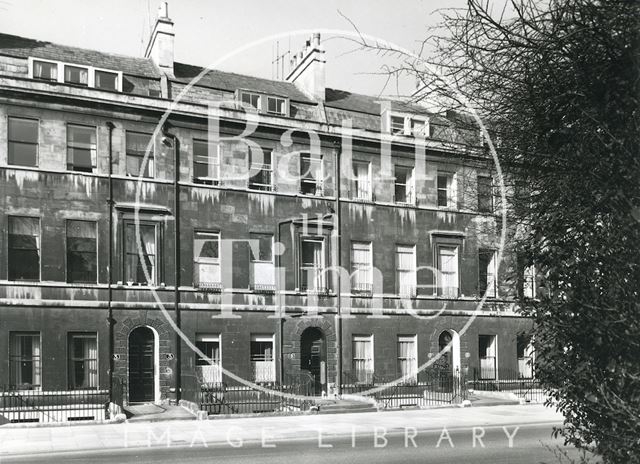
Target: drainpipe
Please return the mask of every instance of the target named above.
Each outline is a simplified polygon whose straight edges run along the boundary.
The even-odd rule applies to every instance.
[[[106,123],[109,132],[108,143],[108,201],[107,199],[109,213],[108,228],[108,293],[107,300],[109,333],[108,341],[109,357],[109,401],[113,403],[113,379],[114,361],[113,357],[114,353],[114,326],[112,302],[113,252],[113,189],[112,172],[113,168],[112,164],[113,160],[112,143],[113,130],[116,126],[110,121]]]
[[[179,329],[181,326],[180,297],[179,288],[181,284],[180,263],[180,187],[179,183],[180,163],[180,143],[177,136],[168,132],[170,127],[169,123],[166,123],[162,129],[163,138],[166,137],[173,142],[174,160],[174,179],[173,183],[174,191],[174,305],[175,323]],[[175,360],[176,358],[175,387],[176,402],[180,402],[181,396],[181,337],[176,332]]]
[[[341,149],[340,142],[335,142],[336,148],[334,184],[335,182],[335,216],[336,222],[335,231],[337,239],[336,241],[337,265],[338,269],[341,270],[341,206],[340,197],[341,179],[340,175]],[[342,338],[341,295],[341,273],[337,272],[337,284],[336,319],[336,331],[337,355],[336,366],[337,372],[336,378],[338,395],[342,395],[342,353],[343,349]]]

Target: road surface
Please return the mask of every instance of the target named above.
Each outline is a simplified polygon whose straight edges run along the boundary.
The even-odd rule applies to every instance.
[[[360,434],[336,436],[319,435],[315,440],[310,438],[274,440],[268,434],[263,434],[260,440],[244,441],[232,439],[225,443],[205,444],[202,436],[194,435],[190,443],[186,440],[173,440],[169,437],[153,437],[153,446],[143,447],[40,454],[17,457],[0,456],[0,463],[134,463],[138,464],[165,463],[179,464],[188,463],[234,463],[239,464],[326,463],[356,464],[424,463],[459,464],[463,463],[486,464],[555,464],[559,462],[551,450],[563,450],[573,457],[579,456],[575,449],[562,447],[562,441],[551,437],[552,427],[561,423],[508,425],[443,429],[417,430],[413,428],[386,430],[381,428]]]

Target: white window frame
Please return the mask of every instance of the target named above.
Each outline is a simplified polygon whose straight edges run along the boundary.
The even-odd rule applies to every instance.
[[[275,276],[276,268],[275,270],[274,235],[270,233],[254,232],[250,232],[250,239],[255,241],[254,236],[260,235],[271,237],[271,260],[252,259],[253,252],[250,249],[250,261],[251,285],[254,290],[271,291],[275,291]],[[271,281],[267,283],[263,282],[257,283],[256,281],[257,269],[259,269],[263,267],[265,271],[270,271],[271,276]]]
[[[410,372],[406,376],[404,383],[417,383],[418,367],[417,335],[397,335],[397,361],[398,367],[402,360],[409,361],[410,367]],[[412,343],[411,357],[404,358],[400,356],[400,343]],[[398,377],[402,374],[398,368]]]
[[[446,243],[437,243],[436,245],[437,271],[437,292],[438,296],[450,298],[457,298],[460,294],[460,247],[458,244]],[[445,290],[443,286],[442,255],[442,249],[453,249],[454,253],[456,268],[455,272],[456,282],[455,292]],[[446,287],[450,289],[455,287]]]
[[[438,170],[436,178],[436,188],[437,192],[436,199],[436,206],[441,209],[453,210],[457,209],[457,176],[455,172],[445,171]],[[445,205],[439,205],[439,192],[443,190],[439,185],[439,181],[440,177],[447,177],[447,184],[445,188],[445,193],[447,204]]]
[[[324,186],[324,157],[321,155],[315,156],[308,152],[300,153],[300,161],[299,165],[300,169],[300,182],[299,193],[305,195],[320,196],[323,194]],[[302,171],[303,167],[303,161],[308,160],[310,174],[316,164],[317,167],[316,172],[318,176],[311,179],[305,178]],[[308,185],[314,185],[315,193],[303,193],[303,185]]]
[[[161,264],[160,233],[160,223],[153,221],[139,221],[140,228],[147,226],[154,228],[154,244],[155,252],[154,257],[153,272],[150,273],[151,281],[149,282],[142,282],[128,281],[135,285],[144,286],[157,286],[160,280],[161,272],[160,270]],[[123,274],[123,278],[127,279],[127,274],[128,256],[135,256],[139,258],[139,254],[137,246],[137,238],[136,233],[137,229],[135,221],[130,219],[125,219],[123,223],[124,233],[123,239],[124,251]],[[127,248],[127,230],[129,227],[133,227],[134,233],[134,244],[135,252],[129,252]],[[141,236],[139,240],[143,240]]]
[[[221,157],[222,147],[221,143],[211,143],[204,139],[192,138],[192,148],[197,144],[203,144],[207,146],[207,166],[213,166],[213,177],[207,176],[196,176],[195,171],[195,164],[205,164],[200,161],[196,162],[195,150],[192,150],[193,158],[192,162],[193,176],[193,180],[197,183],[199,181],[203,183],[209,183],[213,185],[220,184]],[[198,156],[198,160],[202,157]]]
[[[415,168],[410,166],[398,165],[394,165],[394,199],[395,203],[402,204],[415,205],[416,198],[415,191]],[[395,198],[395,185],[404,185],[405,191],[405,198],[401,199]],[[398,169],[407,171],[407,175],[405,183],[398,182]]]
[[[350,250],[351,256],[351,288],[353,293],[358,293],[373,294],[373,255],[372,242],[360,241],[352,241]],[[356,262],[355,257],[356,251],[366,252],[367,260],[369,262]],[[364,281],[357,281],[356,276],[361,275],[364,273]]]
[[[536,270],[535,265],[528,265],[523,270],[523,298],[534,299],[536,298]]]
[[[266,104],[265,113],[273,115],[285,116],[288,114],[287,107],[287,99],[282,97],[268,95],[266,99]],[[273,101],[277,102],[276,103],[276,109],[280,100],[282,103],[282,111],[269,111],[269,103]]]
[[[367,202],[372,201],[373,197],[372,172],[372,163],[369,161],[353,160],[352,164],[353,178],[353,193],[352,198],[357,201],[363,201]],[[367,187],[366,196],[363,197],[359,195],[361,189],[359,187],[356,166],[366,166],[367,170],[367,178],[366,183]]]
[[[395,254],[396,268],[396,278],[397,292],[399,296],[411,298],[416,296],[417,292],[417,270],[416,245],[396,244]],[[401,269],[399,256],[402,254],[408,255],[410,254],[412,258],[412,265],[410,269]],[[409,286],[411,288],[402,288],[408,286],[399,284],[401,281],[400,274],[405,273],[410,275],[410,279],[412,282]],[[410,252],[401,251],[401,249],[408,250],[410,249]]]
[[[221,241],[221,232],[213,230],[205,230],[195,229],[193,235],[193,243],[194,247],[193,252],[194,253],[193,258],[194,267],[193,278],[194,287],[199,288],[203,288],[220,289],[222,286],[222,278]],[[217,239],[218,243],[218,257],[216,258],[202,257],[196,256],[196,249],[195,245],[198,234],[211,237],[211,239]],[[220,277],[220,282],[215,282],[201,281],[200,272],[200,265],[206,265],[217,266]]]
[[[480,276],[481,270],[480,266],[481,262],[480,257],[483,254],[489,257],[485,271],[486,275],[485,291],[480,296],[482,297],[485,292],[488,298],[496,298],[498,295],[498,277],[497,254],[496,250],[490,249],[478,249],[478,261],[479,267],[478,271]]]
[[[263,95],[259,94],[260,93],[253,92],[246,90],[239,90],[239,103],[244,107],[249,107],[253,108],[257,111],[261,111],[262,99]],[[250,100],[257,96],[257,105],[255,106],[249,102],[245,102],[242,98],[246,95],[249,96]]]
[[[40,331],[9,331],[9,357],[10,363],[16,361],[15,357],[21,360],[26,357],[21,353],[14,353],[12,350],[12,345],[20,346],[20,344],[14,340],[17,338],[30,337],[30,338],[37,337],[38,341],[38,353],[37,358],[32,355],[30,359],[37,367],[34,368],[35,373],[34,380],[38,380],[39,383],[28,384],[32,388],[19,388],[19,387],[28,385],[23,382],[19,384],[17,382],[18,379],[11,376],[12,369],[11,364],[9,370],[9,378],[11,382],[16,382],[15,387],[19,390],[42,390],[43,380],[43,370],[42,361],[44,358],[42,351],[42,335]]]
[[[69,390],[95,390],[99,388],[100,382],[100,371],[99,367],[100,361],[100,355],[99,357],[100,350],[97,332],[69,332],[67,338],[67,364],[68,386]],[[95,385],[87,387],[79,387],[71,385],[71,373],[72,365],[76,360],[73,355],[72,350],[72,341],[75,339],[95,339],[96,350],[95,367]]]
[[[326,253],[326,248],[325,237],[317,236],[301,236],[299,241],[300,249],[299,253],[300,259],[299,278],[301,291],[312,292],[319,292],[323,293],[327,290],[326,261],[325,255]],[[319,278],[320,287],[309,288],[309,279],[307,270],[312,268],[304,265],[302,258],[302,248],[304,242],[313,242],[321,244],[321,261],[320,266],[316,266]],[[306,284],[307,283],[306,289],[302,286],[304,279],[305,272],[307,272]]]
[[[478,350],[480,373],[480,379],[497,380],[498,374],[498,338],[496,334],[478,334]],[[487,337],[490,341],[487,345],[487,352],[492,354],[483,357],[480,351],[480,341],[482,337]],[[485,362],[483,366],[483,360],[492,360],[493,363]]]
[[[271,343],[271,360],[254,361],[251,354],[251,347],[250,350],[250,360],[252,368],[253,380],[257,383],[274,383],[276,380],[276,369],[275,334],[250,334],[250,342]]]
[[[352,337],[352,363],[353,375],[358,383],[367,383],[368,377],[373,375],[375,371],[375,358],[374,335],[370,334],[365,335],[361,334],[354,334]],[[356,342],[366,342],[370,348],[370,358],[363,358],[365,366],[365,370],[364,370],[367,380],[362,380],[358,378],[356,366],[356,361],[361,361],[361,358],[356,358],[355,347]]]
[[[252,150],[249,151],[249,159],[250,163],[249,170],[256,167],[258,168],[257,173],[249,178],[248,187],[249,189],[259,191],[274,191],[274,171],[273,167],[274,157],[274,152],[270,149],[262,149],[262,163],[254,165],[254,161],[252,155]],[[263,172],[269,172],[269,179],[270,183],[266,184],[260,183],[255,181],[256,176]],[[265,161],[267,154],[269,158],[269,164],[265,163]]]
[[[95,135],[95,146],[91,154],[91,161],[92,167],[91,173],[96,173],[97,169],[97,161],[99,148],[98,147],[98,136],[97,127],[95,126],[69,122],[66,125],[66,131],[67,139],[66,137],[67,166],[67,170],[71,172],[87,172],[85,171],[77,171],[74,169],[70,168],[69,157],[69,148],[71,147],[69,139],[70,129],[73,128],[77,128],[92,129]]]
[[[51,80],[37,79],[41,82],[55,82],[68,85],[80,85],[82,84],[67,83],[65,82],[64,73],[65,66],[70,66],[87,69],[88,75],[88,82],[86,87],[104,91],[114,91],[108,89],[103,89],[95,87],[95,71],[99,71],[117,74],[117,88],[115,91],[122,92],[123,84],[123,72],[111,69],[91,66],[75,63],[70,63],[35,57],[28,57],[28,75],[29,79],[34,79],[33,69],[34,61],[44,62],[54,64],[57,66],[57,80]]]
[[[206,383],[222,383],[222,342],[220,333],[196,333],[195,339],[196,343],[201,342],[213,342],[218,343],[218,359],[211,359],[211,363],[206,360],[196,353],[196,357],[195,366],[197,374],[200,374],[199,380],[201,379]],[[199,360],[207,364],[198,365]],[[214,378],[209,382],[207,376]],[[208,352],[203,354],[208,356]]]
[[[387,123],[388,131],[392,136],[399,135],[408,136],[416,138],[429,138],[430,134],[430,119],[429,117],[411,114],[392,112],[387,112]],[[424,134],[416,135],[413,130],[413,123],[416,122],[424,125]],[[403,120],[402,129],[397,125],[393,125],[393,119],[397,118]]]

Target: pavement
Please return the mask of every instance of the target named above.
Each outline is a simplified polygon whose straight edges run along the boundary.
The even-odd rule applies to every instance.
[[[0,427],[0,462],[6,457],[50,453],[81,452],[145,448],[193,447],[217,445],[229,447],[240,444],[255,443],[267,444],[295,440],[320,440],[377,433],[382,430],[392,433],[404,432],[408,429],[425,430],[457,429],[475,427],[515,427],[530,424],[561,425],[563,417],[552,409],[539,405],[500,405],[489,407],[448,408],[360,413],[350,413],[338,415],[312,415],[235,418],[220,420],[135,422],[49,427],[15,428]]]

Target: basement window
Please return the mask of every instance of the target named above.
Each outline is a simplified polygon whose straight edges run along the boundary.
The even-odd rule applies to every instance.
[[[270,383],[275,382],[276,378],[275,360],[274,353],[274,336],[271,334],[257,335],[251,335],[250,347],[251,359],[254,383]]]
[[[39,332],[10,332],[9,337],[10,341],[9,346],[10,373],[9,380],[11,385],[15,385],[19,390],[40,390],[41,380],[41,338]]]
[[[97,389],[98,385],[98,367],[97,344],[97,334],[95,333],[72,333],[68,335],[69,371],[69,387],[71,390],[84,389]]]
[[[196,352],[196,375],[199,381],[208,384],[222,382],[222,372],[220,346],[220,334],[196,334],[196,347],[207,357],[202,357]]]

